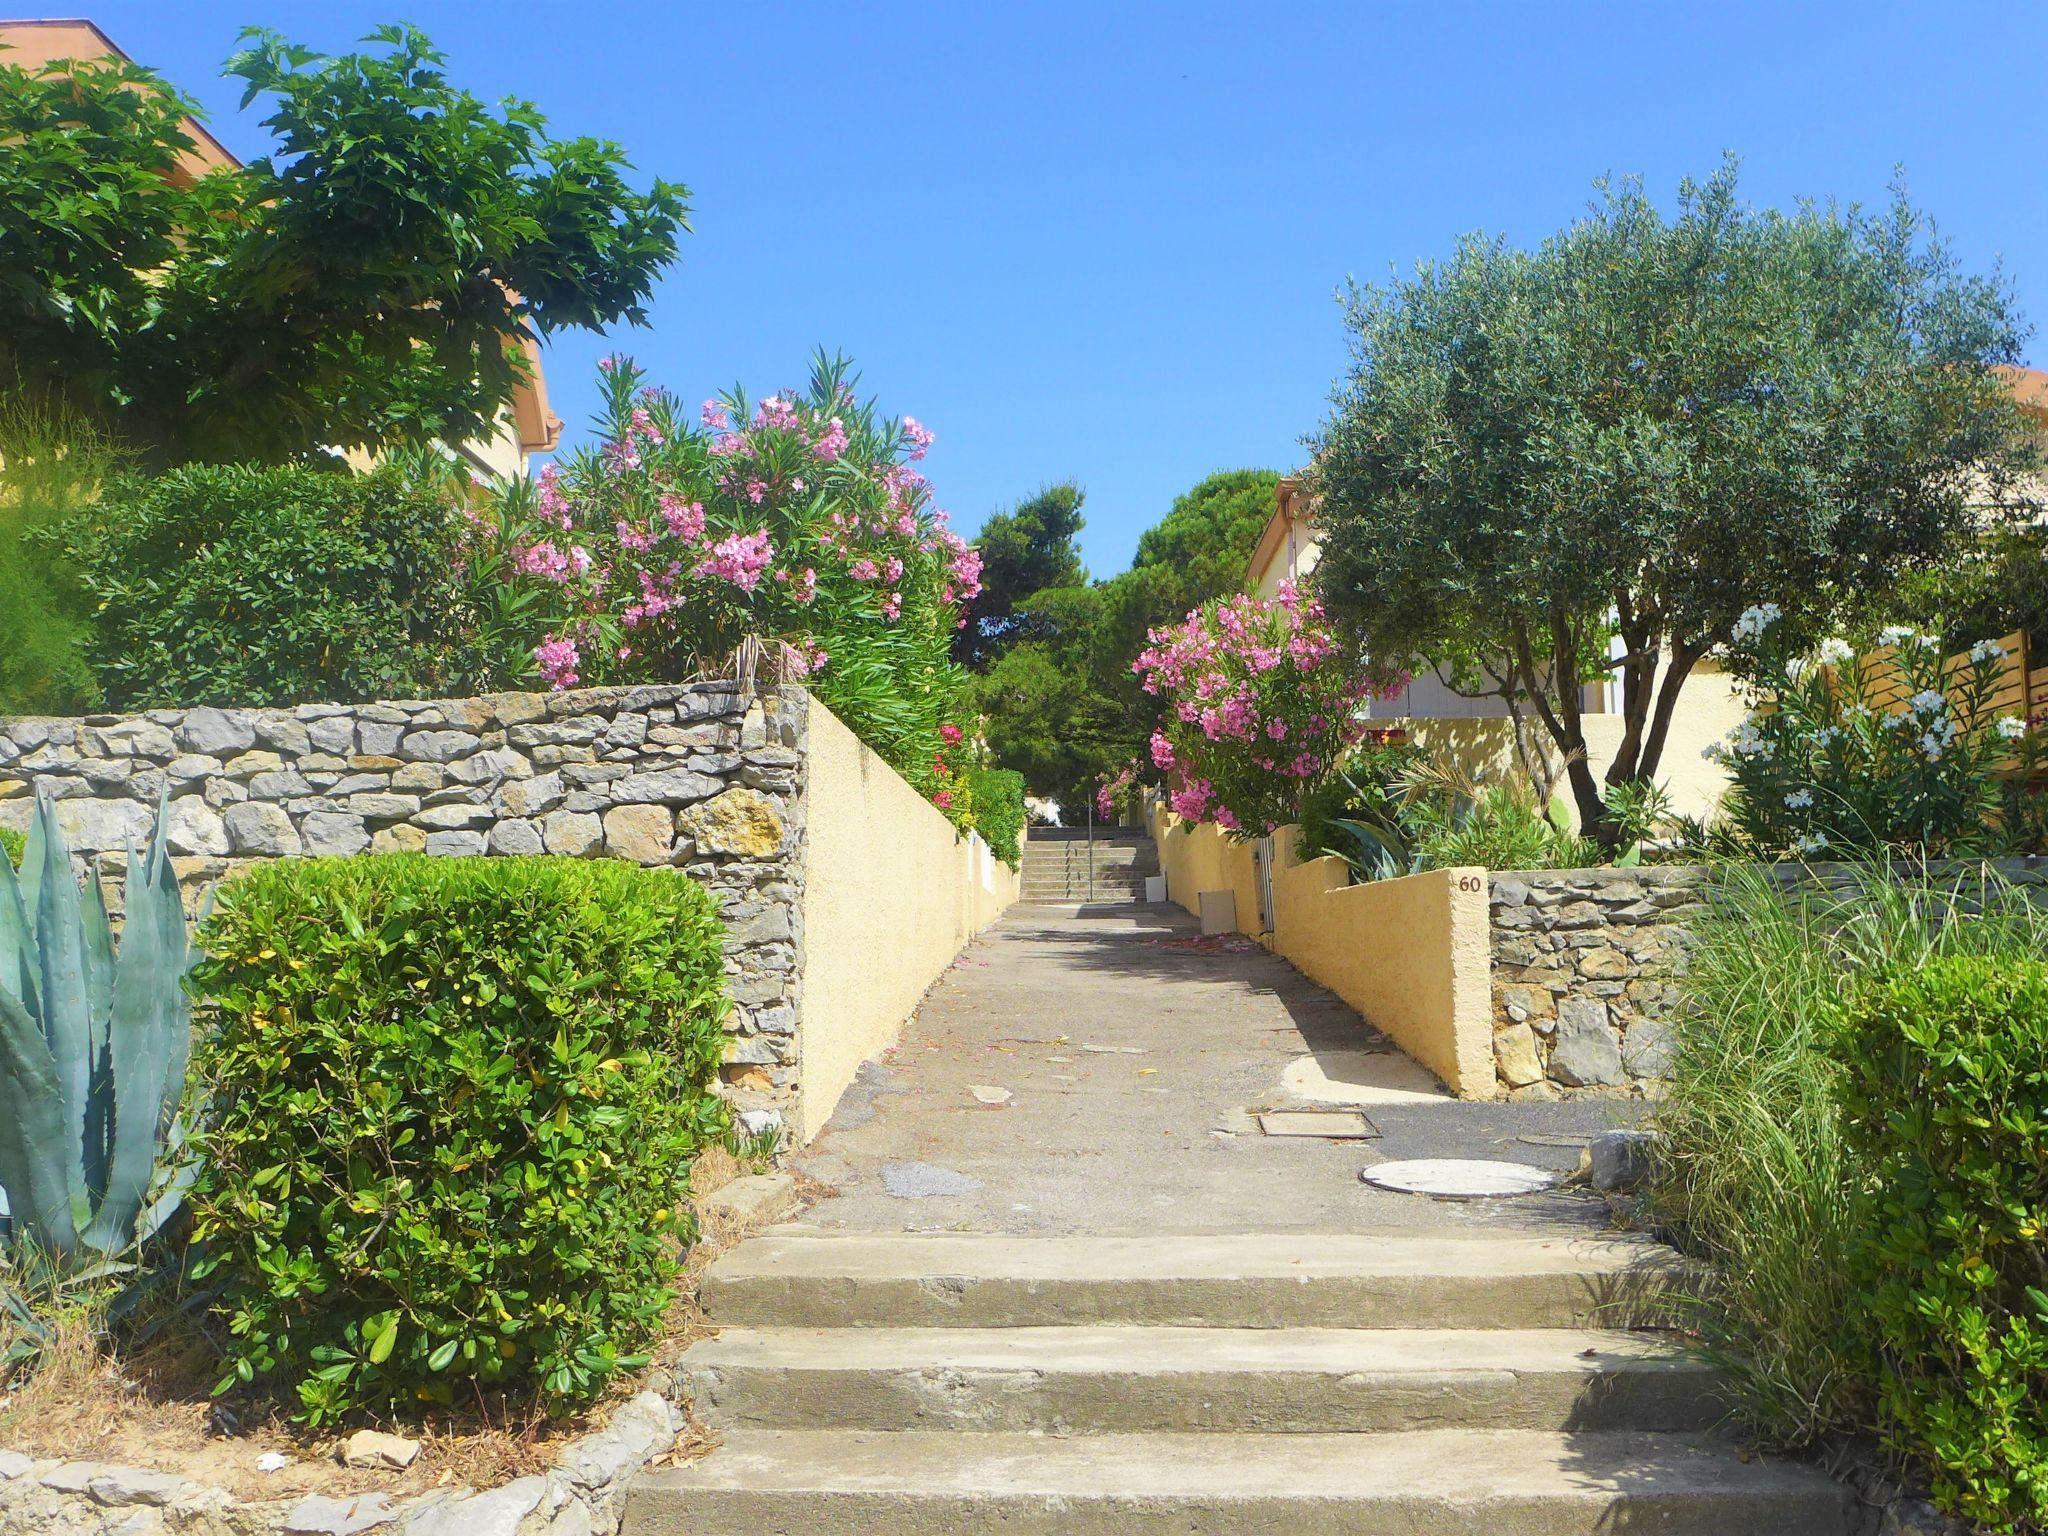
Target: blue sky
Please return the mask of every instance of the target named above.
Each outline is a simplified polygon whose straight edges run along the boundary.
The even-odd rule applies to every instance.
[[[1113,574],[1177,493],[1218,467],[1297,465],[1346,355],[1335,289],[1445,251],[1474,227],[1532,243],[1576,214],[1601,171],[1642,173],[1658,196],[1737,150],[1752,200],[1880,199],[1896,165],[1972,266],[2003,260],[2028,315],[2048,316],[2048,134],[2043,131],[2048,4],[1944,4],[1473,4],[818,4],[362,0],[101,0],[88,11],[122,46],[202,99],[218,136],[238,153],[260,153],[264,139],[217,69],[246,21],[335,52],[382,20],[414,20],[449,54],[451,75],[481,95],[532,98],[559,131],[616,138],[642,168],[690,186],[696,230],[654,299],[651,330],[557,340],[547,366],[556,408],[580,433],[593,406],[592,363],[616,344],[692,400],[735,381],[757,391],[796,381],[817,344],[850,352],[888,411],[917,415],[939,433],[927,468],[963,531],[1050,479],[1074,477],[1088,489],[1086,555],[1096,575]]]

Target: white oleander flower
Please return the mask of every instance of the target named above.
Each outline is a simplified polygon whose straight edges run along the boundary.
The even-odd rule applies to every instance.
[[[1766,602],[1746,608],[1736,621],[1731,630],[1731,638],[1738,643],[1760,637],[1770,626],[1782,617],[1782,611],[1778,604]]]
[[[1982,664],[2002,659],[2007,655],[2005,648],[1995,640],[1986,639],[1978,642],[1972,647],[1969,653],[1970,660],[1974,663]]]
[[[2026,734],[2027,726],[2025,720],[2017,716],[2005,716],[1996,720],[1993,725],[1993,729],[2001,738],[2009,741],[2018,739]]]
[[[1890,625],[1881,630],[1878,637],[1880,644],[1885,646],[1898,647],[1916,635],[1916,631],[1910,626],[1902,625]]]
[[[1844,639],[1831,638],[1821,642],[1817,652],[1818,658],[1823,665],[1838,666],[1851,660],[1855,654],[1852,648]]]
[[[1769,756],[1772,750],[1772,743],[1751,722],[1745,721],[1729,736],[1729,745],[1737,755],[1747,758]]]
[[[1908,706],[1915,714],[1936,715],[1946,710],[1948,702],[1945,694],[1936,690],[1927,689],[1913,696],[1908,702]]]
[[[1813,804],[1813,796],[1810,789],[1802,788],[1784,795],[1783,802],[1786,808],[1796,810],[1808,808]]]
[[[1789,850],[1794,854],[1803,857],[1822,851],[1830,844],[1825,832],[1816,832],[1799,835],[1792,843]]]
[[[1938,762],[1944,754],[1944,745],[1934,734],[1930,733],[1922,736],[1919,744],[1922,752],[1929,762]]]

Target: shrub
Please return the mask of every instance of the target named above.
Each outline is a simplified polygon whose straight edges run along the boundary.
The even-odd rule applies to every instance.
[[[471,1396],[480,1383],[536,1391],[553,1406],[587,1399],[633,1360],[671,1300],[691,1157],[723,1124],[709,1087],[722,1053],[721,928],[712,898],[683,876],[616,863],[548,859],[454,860],[401,855],[263,865],[229,883],[204,934],[195,990],[216,1015],[197,1067],[213,1096],[194,1230],[217,1266],[231,1342],[222,1388],[270,1377],[295,1383],[306,1421],[327,1424],[351,1411]]]
[[[1744,852],[1764,857],[1891,851],[1924,858],[1997,851],[2028,833],[2034,818],[2000,816],[2008,784],[2002,773],[2024,749],[2025,721],[2017,715],[1993,717],[1991,705],[2010,660],[1998,641],[1980,640],[1963,658],[1947,659],[1939,637],[1899,625],[1883,632],[1900,697],[1889,700],[1882,677],[1839,641],[1826,642],[1813,657],[1800,654],[1772,604],[1745,611],[1732,636],[1735,660],[1753,680],[1758,704],[1725,744],[1708,749],[1734,780],[1717,829]]]
[[[2039,1254],[2048,1187],[2042,1079],[2048,914],[1986,870],[1937,879],[1919,865],[1861,869],[1840,889],[1781,889],[1767,870],[1737,865],[1717,874],[1709,916],[1696,924],[1668,1092],[1656,1115],[1663,1140],[1653,1211],[1676,1241],[1713,1265],[1716,1280],[1694,1299],[1691,1319],[1729,1383],[1741,1420],[1764,1441],[1788,1447],[1883,1432],[1956,1509],[2026,1511],[2019,1491],[2042,1487],[2043,1299],[2024,1289]]]
[[[21,863],[25,848],[25,840],[22,834],[10,828],[0,827],[0,855],[6,858],[18,868]]]
[[[1019,867],[1025,819],[1023,775],[1012,770],[993,768],[969,768],[965,775],[972,798],[977,827],[996,855],[1013,869]]]
[[[1189,821],[1212,821],[1229,832],[1255,836],[1297,819],[1303,795],[1333,770],[1338,756],[1365,733],[1360,706],[1372,690],[1358,665],[1329,632],[1321,607],[1284,584],[1274,599],[1240,596],[1211,602],[1189,614],[1181,624],[1150,631],[1150,645],[1132,662],[1146,692],[1159,697],[1165,723],[1150,739],[1151,764],[1168,776],[1172,809]]]
[[[73,547],[83,585],[100,610],[92,657],[100,683],[113,707],[249,706],[461,695],[488,689],[498,668],[482,638],[465,546],[470,526],[440,492],[417,484],[393,467],[358,477],[337,468],[206,466],[114,481]]]
[[[1951,1512],[2003,1531],[2048,1526],[2048,1070],[2048,964],[2034,956],[1955,956],[1899,971],[1864,990],[1849,1013],[1845,1103],[1847,1140],[1866,1191],[1850,1254],[1856,1309],[1876,1334],[1879,1423],[1891,1444],[1930,1469],[1938,1502]]]
[[[550,686],[685,680],[730,668],[743,639],[767,641],[770,663],[804,679],[849,728],[961,826],[971,825],[956,774],[941,749],[961,731],[968,679],[949,657],[964,603],[979,592],[980,556],[951,531],[917,465],[933,439],[913,418],[890,419],[854,396],[848,364],[820,356],[807,390],[772,395],[754,404],[737,393],[690,410],[626,359],[605,358],[600,385],[606,404],[602,443],[506,493],[531,519],[510,548],[511,565],[533,605],[533,663]]]

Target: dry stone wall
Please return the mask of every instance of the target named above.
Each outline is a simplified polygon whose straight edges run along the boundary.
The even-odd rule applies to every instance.
[[[1668,1070],[1671,1022],[1691,943],[1687,921],[1702,909],[1707,871],[1697,867],[1651,866],[1644,868],[1495,873],[1489,887],[1495,1061],[1501,1088],[1512,1098],[1547,1098],[1567,1094],[1626,1094],[1652,1091]]]
[[[1689,966],[1693,922],[1704,908],[1709,871],[1702,866],[1657,866],[1494,873],[1489,900],[1494,1049],[1499,1088],[1510,1098],[1548,1098],[1573,1095],[1655,1095],[1669,1071],[1672,1032],[1682,1026],[1679,984]],[[1803,885],[1846,893],[1865,877],[1849,865],[1772,865],[1773,877],[1788,887]],[[2036,902],[2048,902],[2048,858],[1992,860],[1995,877]],[[1965,895],[1981,887],[1983,864],[1936,865],[1935,877]]]
[[[25,829],[36,795],[49,796],[76,853],[100,856],[116,905],[129,846],[147,838],[160,796],[168,794],[168,842],[190,904],[239,867],[270,858],[416,850],[431,855],[555,855],[620,858],[687,871],[720,897],[727,925],[732,1016],[725,1074],[739,1107],[786,1111],[797,1093],[808,695],[794,687],[744,695],[733,683],[501,695],[467,700],[256,710],[189,709],[120,717],[0,720],[0,826]]]

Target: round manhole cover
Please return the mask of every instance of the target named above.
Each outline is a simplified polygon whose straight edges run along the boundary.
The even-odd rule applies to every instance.
[[[1373,1186],[1396,1191],[1441,1197],[1474,1199],[1522,1195],[1549,1189],[1558,1181],[1555,1173],[1513,1162],[1465,1159],[1421,1159],[1387,1162],[1368,1167],[1360,1173],[1361,1180]]]

